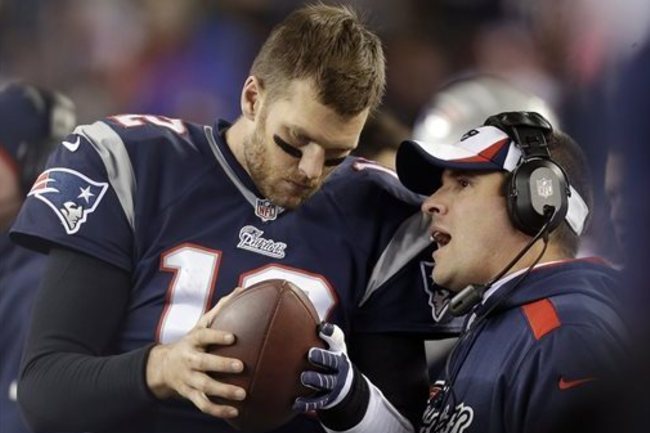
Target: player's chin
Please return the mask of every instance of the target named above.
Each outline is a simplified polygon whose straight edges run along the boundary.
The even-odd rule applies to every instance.
[[[297,194],[286,194],[281,197],[279,197],[275,200],[272,200],[274,203],[284,208],[289,210],[293,210],[299,207],[305,202],[315,193],[317,189],[309,190],[304,190]]]
[[[439,266],[437,262],[436,264],[433,271],[431,275],[431,277],[434,283],[439,286],[442,286],[445,281],[444,274],[438,269],[437,269]]]
[[[278,203],[280,206],[288,210],[294,210],[301,206],[306,200],[308,198],[300,197],[286,197],[279,203]]]
[[[463,288],[458,288],[458,284],[454,280],[449,274],[445,272],[444,266],[442,266],[437,262],[432,273],[432,279],[435,284],[441,287],[443,287],[453,292],[458,292]]]

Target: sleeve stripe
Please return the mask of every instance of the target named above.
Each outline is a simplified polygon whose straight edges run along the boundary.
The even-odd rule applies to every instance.
[[[229,165],[214,137],[212,128],[207,125],[204,129],[205,135],[210,145],[210,147],[218,163],[234,185],[251,205],[255,209],[257,205],[257,196],[247,188]]]
[[[83,125],[76,128],[73,133],[84,136],[98,153],[104,164],[108,177],[109,182],[115,192],[120,203],[126,218],[132,230],[135,228],[134,205],[134,198],[136,187],[136,183],[134,171],[124,143],[120,136],[108,125],[100,120],[90,125]]]

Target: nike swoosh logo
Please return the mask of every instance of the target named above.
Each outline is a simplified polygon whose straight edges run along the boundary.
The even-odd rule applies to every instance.
[[[62,141],[63,146],[67,148],[69,151],[74,152],[79,149],[80,143],[80,138],[78,135],[75,142]]]
[[[561,377],[558,384],[560,390],[565,390],[576,387],[582,384],[596,380],[596,378],[592,377],[585,378],[573,380],[567,380],[563,377]]]

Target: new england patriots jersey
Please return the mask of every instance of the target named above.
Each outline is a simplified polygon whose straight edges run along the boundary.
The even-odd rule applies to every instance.
[[[131,272],[133,284],[129,307],[112,353],[123,353],[155,342],[168,343],[178,340],[194,326],[200,316],[237,286],[247,287],[259,281],[274,278],[290,280],[307,293],[321,318],[338,324],[346,333],[354,332],[419,334],[424,338],[452,334],[458,330],[456,323],[445,318],[440,295],[430,284],[430,242],[426,234],[426,222],[419,211],[420,197],[405,190],[390,171],[368,161],[350,157],[329,176],[319,191],[296,210],[285,211],[262,197],[223,139],[228,123],[220,122],[214,127],[200,126],[160,116],[122,115],[77,128],[58,148],[35,183],[12,230],[12,236],[30,247],[45,250],[53,244],[75,249]],[[233,431],[223,422],[210,419],[212,432]],[[206,417],[186,404],[182,416],[201,418],[204,423]],[[303,416],[286,427],[288,431],[300,431],[299,422],[317,423]],[[174,402],[160,402],[160,406],[175,406]]]
[[[17,403],[17,381],[20,362],[29,323],[34,296],[39,286],[40,276],[44,269],[45,257],[9,242],[8,233],[1,233],[0,239],[0,316],[2,323],[0,327],[0,345],[2,352],[0,359],[0,432],[31,432],[22,419]]]
[[[584,259],[538,265],[519,286],[520,275],[509,280],[475,310],[475,321],[463,335],[458,346],[454,351],[447,372],[448,376],[434,384],[419,432],[424,433],[462,432],[501,433],[551,432],[570,420],[594,395],[595,388],[620,365],[625,353],[625,330],[622,320],[616,271],[594,259]],[[492,313],[485,318],[480,317],[493,307]]]

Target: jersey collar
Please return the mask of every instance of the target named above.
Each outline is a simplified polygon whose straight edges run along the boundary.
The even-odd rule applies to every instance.
[[[264,221],[273,220],[286,209],[275,205],[262,196],[253,181],[245,170],[237,160],[225,140],[225,135],[226,131],[232,124],[223,120],[218,120],[216,127],[216,132],[211,126],[205,126],[204,131],[212,152],[217,162],[236,188],[237,188],[246,201],[250,203],[254,210],[256,215]]]

